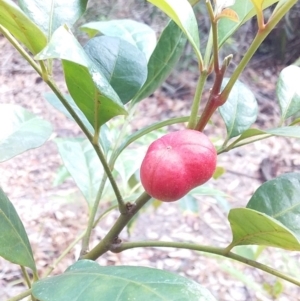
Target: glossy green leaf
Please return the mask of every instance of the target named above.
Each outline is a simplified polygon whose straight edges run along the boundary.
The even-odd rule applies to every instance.
[[[37,148],[46,142],[52,132],[52,128],[50,123],[36,116],[35,115],[19,106],[10,104],[0,104],[0,162],[5,161],[30,149]]]
[[[73,178],[76,184],[84,196],[90,208],[91,208],[95,200],[100,183],[103,173],[103,168],[98,158],[94,149],[89,141],[85,139],[56,139],[55,141],[58,147],[59,152],[62,158],[64,164],[70,174]]]
[[[9,0],[0,0],[0,25],[4,26],[8,30],[34,54],[38,53],[40,51],[45,47],[47,43],[47,39],[43,32],[31,21],[13,1]]]
[[[247,205],[248,208],[264,213],[279,221],[289,229],[300,239],[300,226],[299,222],[300,210],[300,201],[299,197],[300,193],[300,173],[288,173],[280,176],[261,185],[254,194]]]
[[[72,26],[86,10],[88,0],[70,0],[66,1],[56,0],[18,0],[19,4],[21,8],[30,19],[49,37],[51,37],[52,33],[63,24],[67,24],[68,26]]]
[[[95,129],[97,123],[98,127],[104,124],[115,116],[127,114],[118,96],[108,83],[104,76],[97,70],[92,74],[84,67],[75,63],[64,60],[63,65],[67,87],[72,97],[78,106],[83,112]],[[98,121],[95,121],[95,111],[98,111],[97,117]]]
[[[31,247],[26,232],[22,223],[14,207],[7,197],[2,189],[0,187],[0,230],[1,228],[0,237],[0,256],[11,262],[19,265],[28,267],[35,271],[36,269]]]
[[[296,66],[292,65],[283,69],[281,72],[277,83],[276,92],[280,107],[282,121],[290,117],[299,111],[300,111],[300,87],[299,83],[300,73],[300,68]]]
[[[69,105],[70,105],[76,114],[80,119],[91,134],[94,135],[94,130],[93,128],[83,113],[78,107],[72,98],[69,94],[64,95],[64,96]],[[44,96],[47,101],[54,107],[68,118],[72,120],[74,120],[73,118],[58,98],[54,93],[45,93]],[[111,143],[109,137],[109,130],[107,126],[108,125],[103,124],[100,129],[99,141],[105,154],[107,154],[110,149],[111,145]]]
[[[181,276],[161,270],[143,267],[123,266],[100,266],[95,262],[87,260],[80,260],[72,266],[63,274],[49,278],[43,279],[33,284],[32,292],[34,296],[41,301],[64,301],[69,300],[84,301],[109,300],[114,301],[139,300],[142,298],[146,300],[157,301],[177,300],[184,301],[215,301],[216,299],[204,288],[197,283]]]
[[[127,113],[122,104],[118,96],[100,70],[93,63],[73,35],[64,26],[57,29],[54,33],[49,43],[45,49],[36,56],[36,59],[42,60],[52,58],[57,58],[62,60],[66,83],[70,93],[79,108],[84,114],[93,127],[99,127],[115,116],[119,115],[123,115]],[[94,114],[96,110],[98,113]]]
[[[200,44],[198,26],[196,18],[194,12],[190,3],[186,0],[147,0],[156,6],[171,18],[181,29],[185,34],[187,38],[191,44],[197,56],[198,61],[202,60],[199,48],[200,48]]]
[[[256,15],[256,11],[251,1],[252,0],[236,0],[234,5],[230,6],[230,8],[236,12],[239,17],[239,22],[235,22],[227,18],[223,18],[219,21],[218,26],[218,31],[219,47],[221,47],[228,38],[243,24],[254,16]],[[279,1],[277,0],[264,0],[263,6],[263,10],[264,9],[268,7],[277,2]]]
[[[100,70],[112,87],[117,93],[121,100],[124,104],[131,100],[134,95],[138,92],[146,80],[147,76],[147,61],[143,53],[136,47],[124,40],[116,37],[100,36],[92,39],[85,45],[84,49],[97,68]]]
[[[138,48],[146,57],[148,61],[156,45],[156,35],[154,30],[146,24],[132,20],[128,19],[121,19],[119,20],[101,21],[88,23],[81,26],[81,29],[89,34],[91,38],[99,32],[104,35],[113,37],[117,37],[125,40]]]
[[[289,250],[300,250],[300,244],[295,235],[285,226],[275,219],[263,213],[247,208],[236,208],[230,210],[228,217],[233,235],[231,246],[246,245],[260,245],[276,247]]]
[[[239,81],[237,81],[232,89],[228,98],[224,105],[223,105],[218,109],[226,125],[227,133],[228,138],[236,137],[242,133],[250,127],[256,120],[258,111],[258,107],[257,102],[254,95],[250,89],[245,85]],[[224,86],[228,81],[228,79],[224,79],[223,84]]]
[[[142,88],[134,98],[133,101],[137,102],[147,97],[153,93],[166,79],[170,74],[178,61],[183,52],[186,43],[186,39],[181,29],[171,20],[162,33],[160,37],[156,47],[153,52],[148,63],[148,74],[147,79]]]

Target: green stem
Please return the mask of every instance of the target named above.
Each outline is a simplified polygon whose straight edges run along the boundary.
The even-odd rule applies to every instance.
[[[205,51],[204,60],[204,67],[208,70],[209,65],[210,63],[212,51],[213,43],[212,28],[210,28],[210,30],[209,34]]]
[[[206,5],[209,15],[211,23],[212,34],[213,42],[213,49],[214,67],[215,73],[218,73],[220,68],[219,67],[219,54],[218,39],[218,35],[217,20],[216,20],[212,5],[210,1],[206,1]]]
[[[18,301],[23,299],[28,296],[30,296],[31,292],[32,292],[30,288],[29,290],[27,290],[7,300],[8,301]]]
[[[39,276],[37,271],[33,271],[33,282],[35,282],[39,280]]]
[[[227,99],[235,83],[246,66],[255,53],[258,48],[264,40],[277,24],[291,8],[296,2],[295,0],[289,1],[285,3],[272,15],[267,24],[265,24],[264,28],[258,32],[251,44],[246,53],[232,75],[226,86],[221,94],[223,99]]]
[[[26,269],[24,266],[20,266],[21,268],[22,273],[26,283],[29,289],[31,288],[31,281]]]
[[[74,239],[74,240],[63,252],[52,264],[47,270],[43,276],[42,278],[45,278],[49,276],[56,267],[66,256],[77,243],[82,239],[85,234],[85,232],[84,232]]]
[[[118,186],[115,180],[110,168],[102,151],[102,150],[99,145],[94,145],[94,148],[103,166],[105,172],[108,178],[116,196],[119,206],[119,210],[121,214],[125,213],[126,215],[127,211],[126,205],[123,199]]]
[[[98,222],[107,212],[106,211],[98,217],[97,221],[95,223],[95,219],[97,211],[101,198],[105,185],[107,178],[107,174],[105,173],[100,185],[95,202],[91,211],[86,232],[86,234],[83,239],[82,244],[81,257],[87,253],[89,248],[89,242],[92,230]],[[123,125],[117,140],[110,159],[108,163],[109,170],[113,170],[115,162],[118,157],[116,154],[116,149],[120,143],[124,136],[126,127],[129,123],[129,119],[131,119],[133,115],[134,110],[130,110],[130,114]],[[122,215],[122,213],[127,214],[127,208],[125,203],[121,195],[119,193],[118,204],[119,210]],[[96,102],[95,105],[95,111],[99,109]],[[96,113],[95,115],[95,120],[97,119]],[[95,127],[97,125],[95,121]],[[95,99],[96,101],[96,96]],[[94,137],[95,139],[95,134]],[[113,180],[114,182],[114,177]]]
[[[94,130],[95,130],[93,138],[93,143],[94,145],[98,145],[99,139],[99,133],[100,129],[99,122],[98,114],[99,108],[98,94],[98,90],[96,89],[95,88],[94,103]]]
[[[98,190],[96,198],[89,216],[87,229],[82,241],[81,256],[82,256],[88,252],[89,246],[90,237],[91,235],[95,219],[96,214],[98,210],[98,208],[101,198],[105,185],[107,179],[107,175],[105,174],[104,174],[101,181],[100,186]]]
[[[239,144],[238,139],[224,149],[220,149],[218,152],[218,155],[222,153],[224,153],[230,151],[232,149],[236,148],[252,143],[265,139],[272,137],[274,135],[268,134],[262,134],[257,138],[249,140],[240,143]],[[250,139],[251,137],[247,138]],[[242,139],[241,141],[243,141]]]
[[[118,208],[118,205],[115,205],[108,208],[108,209],[101,213],[97,219],[95,221],[93,225],[93,228],[97,227],[96,226],[103,217],[107,214],[114,209]]]
[[[42,78],[42,72],[40,67],[25,50],[14,37],[10,33],[6,28],[1,25],[0,26],[0,31],[14,47],[21,55],[34,69]]]
[[[289,126],[293,126],[299,123],[300,123],[300,118],[299,118],[295,119],[295,120],[291,122]]]
[[[197,123],[198,113],[202,97],[203,90],[207,79],[208,75],[207,71],[203,71],[200,75],[198,81],[194,98],[193,102],[190,116],[188,124],[187,128],[188,127],[189,129],[193,129],[195,128]]]
[[[137,106],[135,104],[131,103],[129,109],[128,108],[129,113],[122,126],[119,134],[113,149],[112,154],[109,161],[109,165],[112,171],[114,167],[114,165],[117,159],[121,152],[119,152],[119,148],[120,148],[125,138],[126,130],[127,127],[130,123],[131,122]]]
[[[214,254],[241,262],[266,272],[297,285],[300,286],[300,281],[293,277],[285,274],[277,270],[253,260],[251,260],[231,252],[226,253],[226,248],[211,247],[189,243],[174,242],[154,241],[142,241],[140,242],[130,242],[122,243],[110,251],[112,251],[117,253],[126,250],[134,248],[145,247],[168,247],[173,248],[188,249],[208,253]]]
[[[41,76],[44,82],[45,80],[45,83],[48,79],[49,78],[47,69],[44,63],[44,61],[39,61],[39,62],[41,69],[42,74]]]
[[[102,255],[112,248],[116,245],[120,244],[119,235],[128,223],[133,217],[151,198],[145,191],[141,195],[131,207],[126,214],[121,214],[114,225],[103,239],[89,252],[82,257],[82,259],[86,259],[95,260]]]
[[[43,72],[36,62],[32,59],[24,49],[18,42],[5,28],[0,25],[0,30],[3,34],[10,42],[16,49],[25,59],[36,71],[45,81],[47,85],[51,88],[54,93],[60,100],[67,110],[84,133],[88,139],[93,145],[96,152],[106,173],[114,191],[120,207],[120,212],[123,212],[127,209],[123,201],[118,187],[116,183],[109,167],[107,163],[106,159],[99,146],[93,144],[93,136],[88,130],[84,124],[67,101],[63,95],[52,80],[48,77],[43,76]]]
[[[112,156],[112,162],[114,162],[124,149],[132,143],[141,137],[153,131],[169,125],[173,125],[174,124],[187,122],[189,120],[189,116],[184,116],[186,117],[178,117],[169,119],[164,121],[160,121],[152,124],[140,130],[135,132],[125,139],[122,143],[117,149]]]
[[[101,148],[100,148],[99,144],[93,144],[93,136],[88,130],[72,108],[61,93],[58,88],[57,89],[55,85],[50,79],[46,82],[55,94],[60,100],[82,130],[92,144],[94,148],[108,178],[115,193],[116,197],[118,201],[119,207],[120,212],[126,212],[126,205],[125,205],[118,187],[113,176],[109,166],[103,153]]]

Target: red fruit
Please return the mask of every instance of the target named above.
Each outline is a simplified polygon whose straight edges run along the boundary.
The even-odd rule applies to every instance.
[[[208,181],[212,176],[216,168],[217,154],[215,148],[206,135],[198,131],[192,130],[183,130],[168,134],[153,142],[149,147],[141,166],[140,174],[142,184],[146,192],[154,198],[166,202],[170,202],[178,200],[188,193],[192,189]]]

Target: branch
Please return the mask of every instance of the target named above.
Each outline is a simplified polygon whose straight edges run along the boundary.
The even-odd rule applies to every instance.
[[[81,257],[81,259],[86,259],[95,260],[102,255],[112,248],[116,245],[120,244],[119,235],[128,223],[133,217],[152,197],[145,192],[135,201],[128,210],[126,214],[121,214],[114,225],[103,239],[89,252]]]
[[[294,284],[300,287],[300,280],[293,277],[285,274],[277,270],[253,260],[251,260],[231,252],[226,253],[226,248],[211,247],[189,243],[176,242],[154,241],[143,241],[139,242],[130,242],[122,243],[118,246],[111,250],[113,252],[118,253],[129,249],[141,247],[166,247],[184,249],[188,249],[208,253],[214,254],[241,262],[261,270],[278,277]]]

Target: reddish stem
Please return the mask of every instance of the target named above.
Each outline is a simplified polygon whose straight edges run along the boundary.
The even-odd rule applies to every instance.
[[[209,98],[207,102],[204,110],[195,128],[195,130],[202,132],[212,115],[216,110],[218,107],[224,104],[226,100],[220,93],[222,83],[225,71],[226,71],[226,64],[223,64],[222,68],[217,71],[219,72],[216,72],[216,76],[213,87],[212,87]]]

